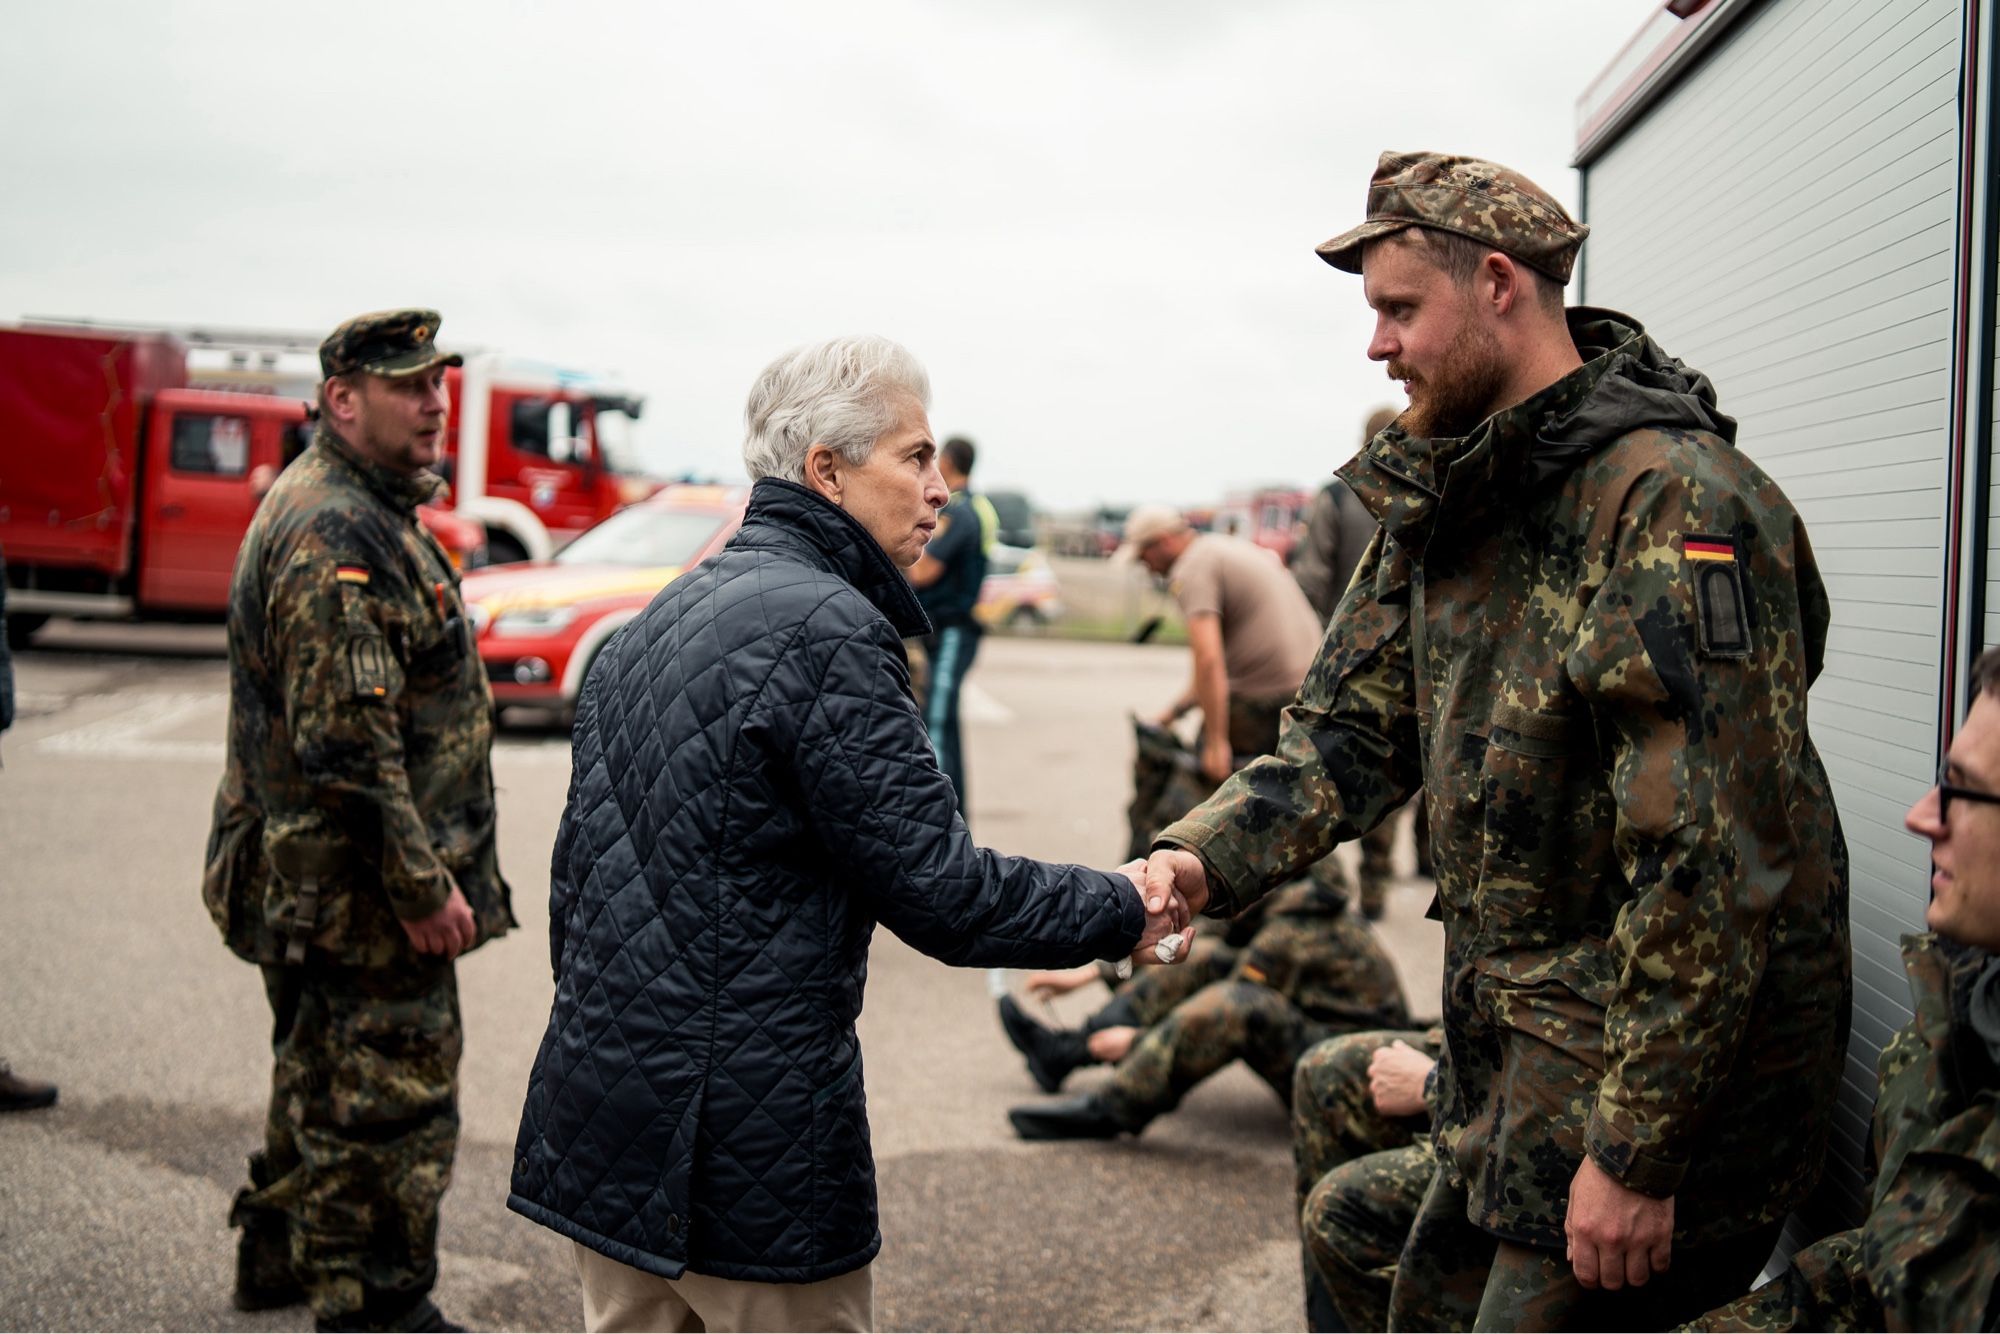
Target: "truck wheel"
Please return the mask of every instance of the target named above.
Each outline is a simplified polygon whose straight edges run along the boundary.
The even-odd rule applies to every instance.
[[[6,619],[6,633],[7,645],[10,650],[18,650],[27,648],[33,636],[49,619],[48,614],[30,613],[9,614]]]
[[[523,562],[529,558],[524,546],[510,534],[498,529],[489,531],[487,542],[487,565],[499,565]]]

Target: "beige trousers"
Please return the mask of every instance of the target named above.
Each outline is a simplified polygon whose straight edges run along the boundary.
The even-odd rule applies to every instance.
[[[621,1334],[633,1331],[872,1331],[874,1327],[872,1266],[814,1283],[771,1283],[724,1279],[687,1272],[673,1281],[618,1263],[579,1243],[572,1243],[584,1298],[584,1327],[594,1334]]]

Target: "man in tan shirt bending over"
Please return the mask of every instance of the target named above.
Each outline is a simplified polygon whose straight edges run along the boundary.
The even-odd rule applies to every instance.
[[[1121,555],[1138,560],[1156,575],[1165,577],[1186,622],[1194,670],[1189,687],[1157,721],[1168,727],[1194,707],[1202,710],[1201,770],[1209,781],[1219,783],[1235,770],[1234,757],[1267,754],[1275,749],[1280,711],[1292,701],[1319,646],[1322,628],[1310,602],[1272,553],[1236,537],[1194,532],[1177,512],[1163,507],[1140,507],[1128,517]]]

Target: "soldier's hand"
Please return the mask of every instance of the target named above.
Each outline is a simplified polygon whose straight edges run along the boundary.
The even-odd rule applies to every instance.
[[[1674,1209],[1674,1198],[1658,1199],[1629,1189],[1601,1169],[1587,1154],[1571,1185],[1565,1226],[1569,1258],[1581,1286],[1591,1289],[1617,1290],[1628,1284],[1639,1287],[1670,1267]]]
[[[454,886],[445,905],[435,913],[421,919],[401,921],[402,926],[415,949],[422,954],[440,954],[451,960],[471,946],[476,938],[476,923],[472,912],[461,890]]]
[[[1176,899],[1180,903],[1180,924],[1188,922],[1206,906],[1209,895],[1205,869],[1199,858],[1183,849],[1162,849],[1152,853],[1145,865],[1144,904],[1148,912],[1163,911]]]
[[[1368,1076],[1371,1096],[1377,1111],[1386,1116],[1411,1116],[1424,1110],[1424,1084],[1436,1062],[1399,1039],[1388,1046],[1377,1049],[1370,1057]]]
[[[1134,964],[1151,965],[1182,962],[1191,950],[1195,930],[1189,924],[1192,915],[1181,895],[1172,892],[1156,895],[1149,891],[1147,862],[1135,859],[1116,869],[1131,882],[1145,913],[1145,923],[1141,938],[1130,956]],[[1172,941],[1166,953],[1160,952],[1160,945]]]

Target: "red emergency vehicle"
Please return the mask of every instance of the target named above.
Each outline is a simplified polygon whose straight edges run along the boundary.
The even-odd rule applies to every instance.
[[[6,562],[9,637],[18,647],[52,615],[92,618],[212,619],[225,613],[233,560],[262,492],[309,439],[306,404],[297,398],[190,387],[186,344],[170,334],[0,328],[0,551]],[[477,561],[486,536],[476,521],[424,506],[422,518],[458,562]]]
[[[491,564],[547,559],[562,545],[619,510],[658,491],[662,483],[637,474],[631,456],[628,431],[642,410],[643,399],[595,376],[489,352],[468,354],[464,366],[449,373],[452,414],[447,428],[446,459],[441,469],[453,485],[452,506],[486,524]]]

